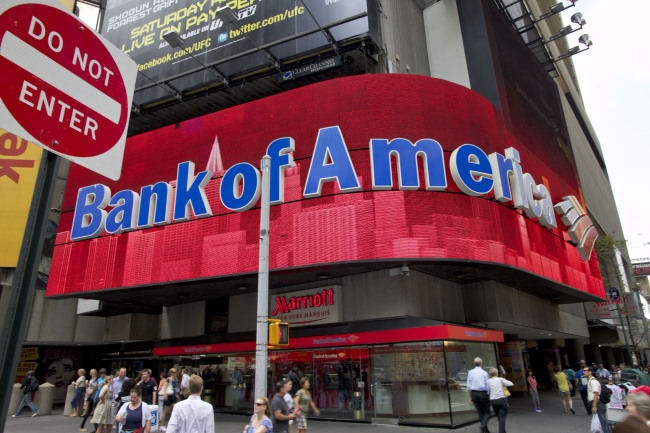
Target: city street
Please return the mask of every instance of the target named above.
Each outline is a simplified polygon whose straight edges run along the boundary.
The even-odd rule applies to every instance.
[[[558,433],[589,432],[591,417],[587,415],[579,397],[574,398],[575,415],[563,414],[559,394],[543,390],[540,395],[543,413],[537,413],[531,408],[529,394],[516,395],[510,398],[511,405],[507,420],[507,430],[511,432],[540,433]],[[5,429],[5,433],[31,433],[35,432],[54,433],[68,433],[77,431],[80,423],[79,418],[62,417],[62,409],[56,409],[53,415],[32,418],[26,409],[23,416],[16,418],[8,418]],[[308,433],[325,433],[335,431],[343,431],[353,433],[398,433],[425,432],[422,427],[415,427],[384,425],[376,425],[365,423],[344,423],[332,421],[321,421],[311,417],[308,426]],[[215,432],[241,432],[248,421],[248,416],[216,414]],[[459,432],[478,432],[478,424],[473,424],[468,426],[453,430]],[[491,432],[498,432],[498,422],[494,417],[490,420],[489,427]],[[448,429],[431,429],[432,432],[441,431],[448,431]]]

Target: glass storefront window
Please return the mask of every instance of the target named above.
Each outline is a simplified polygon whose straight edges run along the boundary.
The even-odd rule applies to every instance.
[[[469,401],[466,387],[467,373],[473,366],[474,357],[482,357],[485,369],[498,366],[494,344],[453,341],[430,341],[415,343],[405,343],[378,346],[300,351],[275,351],[268,354],[268,369],[267,396],[270,400],[276,391],[276,383],[286,378],[309,377],[312,399],[321,412],[321,418],[332,418],[358,420],[382,419],[391,423],[454,426],[477,420],[476,411]],[[219,357],[202,359],[201,369],[205,382],[206,398],[217,410],[251,413],[253,408],[255,357],[253,353],[224,355]],[[297,386],[292,389],[292,395],[298,390]]]
[[[483,361],[483,367],[486,372],[491,368],[498,368],[498,364],[494,344],[490,343],[482,343],[451,341],[445,341],[445,352],[447,364],[448,377],[459,385],[453,391],[451,388],[449,393],[452,421],[452,425],[458,425],[473,421],[477,419],[477,414],[475,408],[469,401],[466,384],[467,380],[467,373],[474,368],[474,359],[479,356]]]
[[[447,391],[451,385],[446,377],[443,342],[438,341],[420,343],[373,347],[371,351],[372,392],[374,407],[374,413],[377,418],[397,418],[402,422],[449,425],[451,424],[448,395]]]

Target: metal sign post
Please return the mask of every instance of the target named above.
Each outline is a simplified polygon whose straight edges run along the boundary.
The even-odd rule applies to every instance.
[[[55,188],[60,158],[49,152],[45,152],[41,162],[26,227],[22,246],[11,289],[6,316],[4,317],[0,342],[0,369],[3,373],[0,377],[0,433],[4,431],[5,424],[17,367],[32,303],[45,234],[48,224],[49,213]]]
[[[262,185],[260,219],[260,238],[257,317],[255,383],[255,394],[252,398],[266,397],[267,393],[267,367],[268,351],[267,347],[268,335],[268,300],[269,278],[269,236],[270,214],[270,172],[271,156],[265,155],[262,160]]]

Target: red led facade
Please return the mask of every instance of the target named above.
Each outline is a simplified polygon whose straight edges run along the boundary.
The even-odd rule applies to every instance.
[[[280,137],[294,138],[296,167],[285,172],[285,204],[271,206],[270,270],[343,262],[385,259],[454,259],[495,263],[521,269],[595,295],[605,296],[595,258],[582,262],[575,247],[565,240],[565,230],[558,217],[558,229],[548,230],[509,206],[493,200],[491,194],[480,197],[465,196],[456,186],[449,172],[449,154],[461,144],[472,143],[489,154],[513,147],[520,151],[522,168],[550,190],[554,204],[569,194],[580,197],[577,174],[564,169],[574,165],[570,154],[530,134],[521,142],[509,129],[500,111],[475,92],[448,82],[425,77],[394,75],[361,75],[318,83],[130,138],[127,143],[121,180],[113,182],[75,165],[71,167],[46,295],[59,295],[254,272],[258,266],[259,207],[239,213],[228,210],[219,201],[219,187],[224,171],[217,171],[206,189],[213,217],[75,242],[69,238],[78,188],[97,183],[108,185],[113,193],[127,188],[139,192],[142,186],[175,180],[177,165],[185,160],[195,162],[198,172],[206,168],[216,137],[225,171],[238,162],[248,162],[258,167],[269,143]],[[399,191],[396,186],[390,191],[372,191],[369,145],[372,138],[392,139],[400,137],[415,142],[426,137],[438,141],[444,150],[448,188],[444,191]],[[319,129],[339,124],[363,191],[341,194],[335,182],[324,183],[320,198],[302,197],[314,146]],[[538,146],[549,146],[546,152],[534,151]],[[420,167],[420,183],[424,186],[424,176]],[[394,186],[398,182],[393,168]]]

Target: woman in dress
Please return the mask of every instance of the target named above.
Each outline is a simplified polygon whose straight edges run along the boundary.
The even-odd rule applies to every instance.
[[[504,378],[498,377],[498,370],[495,368],[490,368],[489,373],[490,377],[487,382],[489,390],[490,403],[498,419],[499,425],[499,433],[506,433],[505,424],[508,411],[508,403],[503,388],[506,387],[515,386],[512,382]]]
[[[307,423],[306,419],[310,406],[318,416],[320,412],[313,401],[309,392],[310,384],[308,377],[302,377],[299,381],[300,390],[297,391],[294,397],[294,406],[299,407],[301,411],[296,416],[298,429],[298,433],[306,433],[307,427]]]
[[[271,433],[273,430],[273,425],[270,418],[271,414],[270,404],[266,397],[259,397],[255,399],[254,408],[254,413],[251,418],[249,424],[245,426],[244,431],[246,433]]]
[[[151,413],[147,403],[142,402],[142,394],[140,388],[136,386],[131,389],[129,395],[130,401],[122,405],[119,410],[115,420],[123,426],[120,428],[121,433],[150,433],[151,423]]]
[[[105,378],[104,385],[101,390],[99,396],[99,401],[95,410],[95,412],[91,422],[98,425],[96,433],[110,433],[113,425],[112,408],[112,404],[113,392],[112,388],[113,376],[110,375]]]
[[[572,399],[569,385],[567,376],[564,371],[560,371],[559,367],[554,368],[555,373],[554,377],[557,384],[558,390],[560,394],[562,403],[564,409],[563,413],[567,413],[567,400],[568,402],[569,409],[573,415],[576,412],[573,410]]]
[[[82,409],[83,405],[83,401],[86,385],[86,380],[85,376],[86,372],[84,369],[79,369],[77,373],[79,377],[74,384],[75,388],[75,392],[72,401],[71,399],[72,413],[69,417],[75,417],[79,416],[80,409]]]
[[[85,394],[85,410],[82,421],[79,431],[86,431],[85,424],[90,415],[91,415],[94,408],[94,401],[95,393],[97,386],[98,373],[96,369],[90,369],[90,379],[87,383]]]

